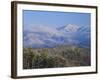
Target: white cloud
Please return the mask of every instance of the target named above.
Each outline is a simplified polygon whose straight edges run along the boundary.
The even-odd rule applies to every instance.
[[[83,35],[85,34],[77,35],[78,30],[80,27],[76,25],[68,24],[70,25],[68,25],[64,27],[63,26],[61,30],[59,30],[54,27],[46,26],[42,25],[34,26],[34,25],[25,31],[28,31],[24,37],[24,44],[29,45],[48,45],[50,42],[51,44],[54,43],[58,43],[56,44],[62,43],[66,41],[68,42],[66,43],[77,43],[80,41],[76,39],[78,36],[81,38],[83,37],[81,36],[85,37]],[[88,36],[87,34],[86,36]],[[48,44],[47,43],[48,41]]]

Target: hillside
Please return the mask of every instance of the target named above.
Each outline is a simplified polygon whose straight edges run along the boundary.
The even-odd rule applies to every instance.
[[[83,66],[90,66],[91,61],[90,60],[90,55],[91,57],[90,53],[90,49],[89,48],[79,47],[71,45],[62,45],[64,46],[60,46],[52,48],[24,48],[23,51],[23,68],[26,69],[42,68],[48,68],[63,67],[68,67]]]

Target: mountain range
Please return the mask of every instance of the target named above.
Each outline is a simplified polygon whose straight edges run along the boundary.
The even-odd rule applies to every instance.
[[[23,39],[24,47],[40,48],[50,48],[63,45],[73,45],[83,47],[90,47],[90,37],[91,39],[90,32],[90,26],[79,26],[72,24],[67,24],[69,25],[62,26],[58,28],[53,27],[41,25],[37,26],[32,26],[32,27],[25,30],[24,28],[23,35]]]

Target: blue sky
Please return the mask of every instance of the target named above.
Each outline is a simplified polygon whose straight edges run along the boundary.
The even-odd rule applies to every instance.
[[[30,25],[47,25],[51,27],[60,27],[64,26],[68,24],[73,24],[81,26],[85,26],[90,25],[90,20],[91,16],[90,13],[81,13],[67,12],[59,12],[45,11],[35,11],[27,10],[23,10],[23,18],[24,28],[27,28],[25,29],[29,28]]]

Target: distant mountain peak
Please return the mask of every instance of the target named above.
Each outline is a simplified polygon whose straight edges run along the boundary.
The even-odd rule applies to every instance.
[[[73,24],[69,24],[65,26],[59,28],[59,30],[63,30],[69,32],[75,32],[81,27]]]
[[[64,28],[68,30],[66,31],[70,31],[75,32],[79,29],[79,26],[71,24],[68,24],[67,27]]]

